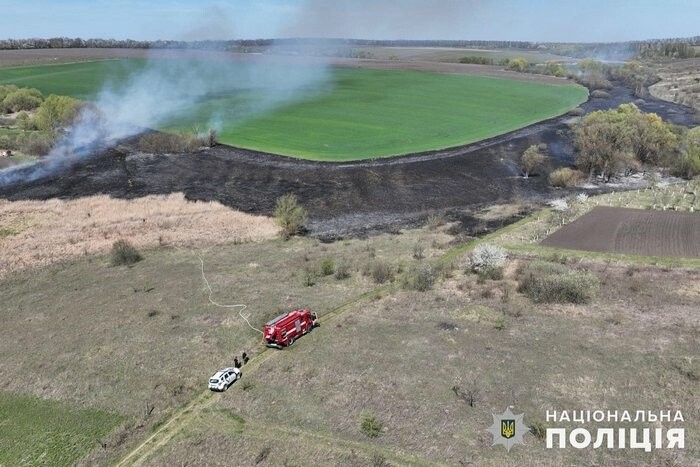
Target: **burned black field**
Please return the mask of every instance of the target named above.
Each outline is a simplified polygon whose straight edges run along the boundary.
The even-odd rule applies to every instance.
[[[270,214],[278,197],[291,192],[297,195],[310,214],[309,230],[314,236],[331,238],[350,235],[361,235],[419,223],[428,212],[436,210],[457,210],[513,200],[537,200],[552,196],[554,192],[544,177],[523,178],[517,167],[517,158],[531,144],[546,144],[550,155],[549,169],[572,163],[573,153],[567,115],[498,137],[466,146],[375,161],[354,163],[332,163],[303,161],[221,145],[192,154],[164,155],[143,154],[127,141],[43,178],[28,182],[19,182],[0,187],[0,197],[8,200],[66,198],[71,199],[98,194],[107,194],[119,198],[136,198],[148,195],[181,192],[190,200],[219,202],[244,212]],[[585,112],[611,108],[627,102],[636,102],[642,110],[655,113],[676,124],[692,126],[695,118],[692,109],[652,98],[642,101],[637,100],[630,89],[618,84],[606,99],[591,99],[582,106]]]

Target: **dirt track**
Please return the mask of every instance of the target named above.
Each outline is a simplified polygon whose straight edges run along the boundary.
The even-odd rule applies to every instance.
[[[546,144],[550,155],[549,168],[571,164],[573,153],[566,116],[544,122],[501,136],[467,146],[376,161],[342,164],[309,162],[222,146],[192,154],[160,156],[137,153],[127,145],[108,151],[37,181],[0,186],[0,198],[21,199],[75,198],[103,193],[122,198],[133,198],[147,195],[184,192],[187,198],[194,200],[218,201],[241,211],[266,214],[271,212],[278,197],[289,192],[295,192],[311,214],[310,232],[321,237],[356,235],[416,224],[428,211],[450,209],[457,211],[515,199],[539,199],[553,196],[543,177],[520,178],[516,162],[520,154],[531,144]],[[639,104],[643,111],[654,112],[675,123],[689,126],[695,123],[693,111],[686,107],[654,99]],[[586,112],[613,107],[636,100],[629,88],[618,86],[610,91],[610,99],[593,99],[582,106]],[[376,61],[349,60],[345,66],[362,66],[377,65]],[[444,67],[452,64],[431,63],[430,66]],[[402,66],[414,66],[417,62],[404,62]]]
[[[554,233],[541,243],[547,246],[590,251],[623,253],[650,256],[659,256],[693,258],[700,258],[700,214],[665,211],[653,211],[605,207],[597,207],[592,211]]]

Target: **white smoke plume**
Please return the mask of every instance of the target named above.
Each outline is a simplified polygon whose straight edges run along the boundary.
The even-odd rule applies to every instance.
[[[229,128],[285,104],[312,97],[325,90],[329,82],[329,69],[325,62],[316,60],[312,63],[292,63],[288,58],[269,56],[234,57],[229,54],[210,51],[152,51],[143,67],[134,72],[125,82],[107,84],[99,93],[93,104],[85,106],[73,125],[45,159],[29,168],[19,167],[0,172],[0,184],[12,183],[20,180],[29,181],[42,177],[81,158],[86,157],[125,138],[137,135],[147,130],[188,121],[188,113],[200,109],[195,119],[206,129],[224,124]],[[218,109],[215,101],[238,95],[243,97],[234,101],[223,101],[233,105]]]

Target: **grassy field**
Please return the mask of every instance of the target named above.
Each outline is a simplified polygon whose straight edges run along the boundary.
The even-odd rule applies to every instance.
[[[80,409],[63,403],[41,399],[31,396],[8,393],[0,391],[0,465],[12,466],[31,465],[67,466],[72,465],[96,446],[99,441],[119,424],[121,417],[103,411],[92,409]]]
[[[247,116],[244,109],[262,97],[251,91],[205,96],[190,112],[163,124],[163,129],[207,128],[213,118],[220,123],[219,134],[221,142],[241,147],[314,160],[345,161],[391,156],[466,144],[508,132],[538,121],[564,113],[587,99],[587,91],[582,87],[568,84],[554,85],[474,76],[416,72],[361,69],[333,69],[328,89],[310,93],[309,98],[277,108],[273,111],[259,116]],[[38,88],[47,93],[66,94],[85,99],[93,99],[104,82],[123,83],[131,71],[144,65],[143,60],[128,60],[0,69],[0,83],[11,83]]]
[[[588,304],[534,304],[516,288],[531,253],[512,249],[503,279],[482,281],[465,269],[469,247],[448,249],[464,240],[448,225],[325,244],[309,239],[223,245],[201,252],[218,303],[248,303],[251,323],[257,327],[282,310],[307,305],[321,314],[321,327],[282,352],[262,349],[258,337],[235,312],[210,305],[194,250],[161,248],[144,252],[145,260],[131,267],[110,267],[105,257],[88,257],[0,279],[0,292],[5,304],[0,314],[1,389],[122,415],[125,421],[81,461],[87,465],[112,463],[147,441],[144,449],[127,461],[149,465],[198,464],[285,465],[405,465],[456,464],[499,465],[510,462],[528,465],[691,465],[698,454],[698,348],[699,270],[628,262],[625,258],[568,255],[536,245],[540,257],[553,259],[571,269],[586,269],[600,278],[600,291]],[[525,423],[543,422],[546,409],[681,409],[686,417],[686,450],[549,450],[531,434],[509,454],[493,446],[486,431],[493,413],[510,405],[525,413]],[[242,381],[223,394],[212,395],[204,387],[207,376],[245,349],[253,356]],[[442,260],[438,283],[426,293],[401,289],[401,277],[415,265]],[[525,235],[520,229],[538,222],[537,216],[492,235],[487,241],[507,244]],[[359,423],[364,411],[373,411],[385,428],[376,439],[364,436]],[[351,277],[318,276],[320,265],[327,258],[347,266]],[[397,279],[380,286],[372,278],[373,264],[385,263]],[[453,386],[478,393],[473,408],[454,394]],[[44,448],[40,438],[28,441],[27,455],[40,456]],[[522,209],[485,210],[484,219]]]
[[[16,273],[0,282],[3,305],[0,311],[0,370],[3,374],[0,390],[28,393],[41,398],[65,401],[73,406],[94,407],[126,417],[123,429],[106,440],[107,450],[98,449],[92,454],[94,462],[104,462],[103,456],[113,456],[131,442],[142,438],[159,421],[203,391],[208,377],[219,367],[228,365],[244,350],[255,356],[259,351],[260,336],[246,325],[234,310],[218,308],[208,302],[208,292],[201,276],[199,259],[192,249],[161,248],[143,252],[145,259],[131,267],[110,267],[108,258],[91,256],[41,269]],[[449,241],[447,234],[416,232],[404,235],[385,235],[368,241],[356,240],[325,245],[310,239],[224,245],[196,251],[203,258],[207,277],[214,291],[213,299],[220,303],[246,303],[249,307],[245,313],[253,326],[259,327],[282,311],[306,305],[321,315],[377,286],[360,272],[371,259],[388,262],[394,267],[411,262],[412,248],[420,240],[425,244],[428,257],[440,252],[428,246]],[[349,266],[350,278],[340,280],[332,276],[315,278],[311,288],[305,278],[308,271],[316,271],[327,257]],[[38,444],[33,452],[41,452],[42,444]]]
[[[464,57],[481,57],[491,59],[496,63],[502,60],[519,58],[523,58],[532,63],[544,63],[548,61],[570,61],[570,58],[538,51],[517,49],[480,49],[458,48],[424,47],[359,47],[354,50],[371,54],[372,59],[409,60],[451,62],[457,62]]]

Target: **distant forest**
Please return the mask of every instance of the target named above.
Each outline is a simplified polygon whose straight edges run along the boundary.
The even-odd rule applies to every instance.
[[[274,47],[311,49],[315,47],[326,47],[330,48],[379,46],[390,47],[432,47],[535,50],[575,58],[595,57],[612,60],[634,57],[643,58],[691,58],[700,55],[696,48],[700,46],[700,35],[690,38],[680,38],[611,43],[547,43],[516,41],[450,40],[373,40],[351,39],[303,39],[299,38],[210,41],[175,41],[165,40],[147,41],[104,39],[87,39],[62,37],[45,39],[37,38],[0,40],[0,50],[68,48],[124,48],[147,49],[203,49],[248,52],[264,52]]]

